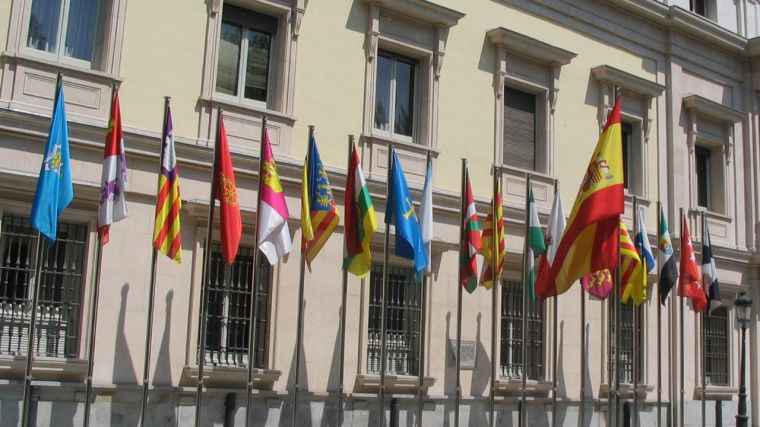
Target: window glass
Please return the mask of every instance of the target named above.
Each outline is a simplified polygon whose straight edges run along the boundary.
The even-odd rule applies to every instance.
[[[383,51],[378,54],[376,67],[374,128],[388,133],[390,137],[398,136],[408,139],[412,138],[414,133],[415,107],[416,61],[393,53]]]
[[[708,209],[712,208],[710,201],[711,196],[710,191],[711,181],[710,176],[711,164],[711,154],[709,149],[697,146],[695,150],[696,176],[697,180],[697,198],[698,206],[704,207]]]
[[[396,95],[395,110],[394,133],[411,137],[412,136],[414,95],[414,65],[401,61],[397,61],[395,74],[396,78]]]
[[[377,65],[376,87],[375,124],[375,128],[386,131],[389,130],[390,100],[391,96],[391,59],[383,55],[379,55]]]
[[[636,308],[632,300],[631,300],[621,306],[621,321],[620,328],[621,332],[620,343],[620,356],[619,360],[621,365],[621,382],[625,384],[633,384],[634,374],[634,334],[638,334],[638,341],[636,351],[636,362],[639,380],[643,379],[643,345],[642,312],[641,307]],[[638,315],[634,323],[634,310],[637,310]],[[614,344],[613,345],[613,355],[614,353]]]
[[[501,343],[500,364],[502,376],[508,378],[522,378],[522,364],[523,326],[522,322],[523,304],[523,287],[520,282],[504,281],[502,285],[501,326]],[[526,356],[527,378],[533,380],[544,380],[544,348],[543,303],[542,299],[528,300],[526,347]]]
[[[633,129],[631,123],[621,123],[622,143],[622,148],[624,171],[624,188],[632,191],[631,185],[631,181],[633,169],[633,156],[631,155],[632,147],[632,141]]]
[[[242,37],[242,27],[226,22],[222,22],[221,35],[219,49],[219,55],[216,90],[224,94],[233,95],[237,95],[238,72],[240,56],[240,48]]]
[[[253,99],[266,102],[267,94],[271,39],[271,35],[267,33],[254,30],[247,31],[247,39],[248,49],[245,85],[245,97],[249,99]]]
[[[726,307],[719,307],[709,314],[705,311],[703,315],[705,339],[705,370],[706,383],[709,385],[721,385],[725,386],[729,385],[728,368],[729,353],[728,332],[728,311]]]
[[[61,13],[62,0],[33,0],[32,3],[27,39],[27,46],[31,48],[48,52],[54,52],[56,51],[60,17]]]
[[[65,51],[66,56],[87,61],[92,61],[94,52],[94,42],[98,26],[98,19],[100,15],[101,4],[101,0],[70,0],[69,6],[68,21],[66,32]]]

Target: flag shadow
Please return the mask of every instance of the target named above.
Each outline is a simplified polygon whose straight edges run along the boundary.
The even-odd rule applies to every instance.
[[[125,331],[128,293],[130,285],[126,282],[121,289],[121,302],[118,317],[115,342],[113,372],[113,383],[119,385],[138,385],[138,381],[133,360],[130,351]],[[110,417],[110,425],[114,425],[129,426],[138,424],[139,414],[134,411],[130,411],[128,406],[124,404],[119,405],[112,402]]]

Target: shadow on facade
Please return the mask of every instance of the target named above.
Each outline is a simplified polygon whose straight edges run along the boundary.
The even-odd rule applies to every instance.
[[[138,385],[138,381],[125,332],[127,300],[129,289],[129,284],[125,283],[122,288],[121,293],[121,302],[118,317],[116,333],[114,357],[113,370],[113,382],[117,385]],[[112,401],[110,406],[110,426],[126,426],[137,425],[139,414],[135,414],[130,409],[129,404],[124,402]]]

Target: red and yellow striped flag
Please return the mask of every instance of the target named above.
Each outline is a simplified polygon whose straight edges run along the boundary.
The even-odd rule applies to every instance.
[[[505,239],[502,200],[500,185],[497,181],[494,190],[493,200],[495,200],[496,210],[495,218],[496,227],[494,227],[494,218],[493,203],[489,208],[482,236],[482,244],[479,251],[484,258],[483,266],[480,281],[481,285],[488,289],[492,289],[494,277],[494,270],[492,264],[493,257],[492,253],[492,249],[494,245],[494,229],[496,230],[497,252],[497,266],[495,276],[499,276],[503,270],[505,259]]]
[[[170,108],[167,104],[166,111],[166,120],[163,135],[161,161],[153,237],[153,247],[160,252],[177,262],[181,263],[181,248],[180,217],[181,203],[178,170],[175,153],[172,121]]]
[[[635,305],[638,306],[647,299],[646,274],[636,247],[633,242],[623,222],[620,220],[620,232],[621,282],[623,289],[621,302],[626,304],[632,296]]]

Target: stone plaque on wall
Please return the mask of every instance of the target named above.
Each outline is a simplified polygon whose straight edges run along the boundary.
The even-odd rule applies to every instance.
[[[477,347],[477,343],[474,341],[462,341],[460,349],[461,360],[460,367],[463,369],[475,369],[476,365]],[[450,366],[456,366],[456,352],[457,340],[449,340],[450,346],[450,356],[449,358]]]

